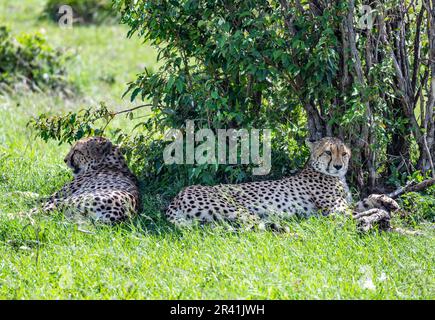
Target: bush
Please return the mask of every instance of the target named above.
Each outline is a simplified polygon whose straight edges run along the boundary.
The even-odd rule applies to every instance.
[[[66,92],[68,86],[65,67],[65,62],[68,57],[62,52],[53,48],[49,45],[41,34],[21,34],[14,38],[11,35],[9,30],[5,26],[0,26],[0,84],[2,84],[1,91],[5,91],[16,85],[24,85],[33,90],[48,89]]]
[[[427,7],[419,9],[419,14],[403,14],[394,1],[386,1],[381,5],[373,4],[373,27],[366,27],[360,21],[360,11],[363,1],[317,1],[315,6],[297,1],[240,0],[199,2],[187,0],[161,1],[154,0],[144,1],[116,0],[117,7],[122,13],[122,22],[130,27],[129,36],[136,34],[158,48],[162,66],[155,74],[146,72],[130,85],[131,99],[139,98],[152,102],[153,115],[147,124],[148,130],[161,130],[167,127],[184,128],[185,119],[197,119],[199,128],[275,128],[274,151],[282,153],[284,148],[295,141],[300,145],[306,134],[315,139],[325,136],[339,136],[352,147],[350,181],[364,194],[377,191],[395,180],[390,177],[394,171],[407,176],[411,167],[427,172],[434,169],[431,159],[435,153],[435,126],[433,116],[433,102],[435,98],[427,75],[434,66],[421,62],[435,53],[431,39],[432,12]],[[202,171],[207,176],[212,174],[222,180],[232,174],[232,169],[220,175],[210,166]],[[403,75],[413,73],[412,88],[396,85],[404,83]],[[284,172],[286,163],[276,161],[272,166],[279,172]],[[422,122],[415,118],[420,109],[427,119]],[[405,37],[397,25],[409,25]],[[291,141],[284,133],[295,133]],[[373,45],[373,38],[384,40]],[[381,25],[392,31],[385,34]],[[406,44],[403,48],[395,48],[399,43]],[[398,65],[402,65],[404,70],[398,70]]]
[[[48,0],[44,9],[44,14],[54,21],[58,21],[62,13],[59,13],[59,8],[64,5],[68,5],[72,7],[73,11],[74,22],[82,24],[99,24],[112,21],[116,19],[116,12],[112,8],[111,0]]]

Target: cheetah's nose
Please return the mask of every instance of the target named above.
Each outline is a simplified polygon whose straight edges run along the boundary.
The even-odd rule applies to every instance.
[[[334,165],[334,167],[336,170],[340,170],[342,167],[342,165]]]

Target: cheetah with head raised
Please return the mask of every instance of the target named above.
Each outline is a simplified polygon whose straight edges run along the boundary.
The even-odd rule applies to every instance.
[[[239,184],[208,186],[195,185],[185,188],[172,202],[169,206],[166,213],[168,220],[179,225],[196,219],[203,222],[225,220],[245,222],[243,221],[266,221],[273,216],[284,217],[299,214],[306,216],[320,211],[325,215],[333,213],[348,213],[357,214],[361,222],[361,228],[366,229],[368,222],[367,217],[376,216],[379,222],[386,224],[385,228],[389,228],[389,211],[395,210],[399,208],[394,200],[383,195],[373,195],[362,201],[358,202],[356,206],[352,208],[352,199],[345,178],[351,155],[350,149],[338,138],[327,137],[315,142],[307,142],[311,152],[310,158],[303,170],[297,174],[280,180],[263,181]]]
[[[83,215],[106,223],[117,222],[132,216],[138,211],[139,201],[139,192],[137,179],[129,169],[123,156],[118,147],[112,144],[108,139],[101,137],[90,137],[78,141],[71,149],[64,160],[68,167],[72,169],[74,177],[72,181],[63,186],[59,191],[55,193],[39,208],[32,209],[31,214],[38,211],[49,212],[55,210],[64,211],[67,216]]]

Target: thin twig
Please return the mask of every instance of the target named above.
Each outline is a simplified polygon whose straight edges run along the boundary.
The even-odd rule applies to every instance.
[[[152,104],[144,104],[142,105],[141,105],[128,109],[123,110],[113,113],[113,115],[116,115],[124,113],[131,112],[144,107],[149,107],[154,105]]]

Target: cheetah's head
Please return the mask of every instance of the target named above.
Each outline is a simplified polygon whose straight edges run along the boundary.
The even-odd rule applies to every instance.
[[[90,137],[79,140],[71,149],[63,161],[73,170],[74,175],[94,169],[98,166],[105,165],[110,165],[115,167],[126,168],[127,166],[124,158],[118,147],[112,144],[108,139],[101,137]]]
[[[315,170],[327,175],[339,177],[344,177],[347,171],[351,153],[350,149],[339,139],[330,137],[326,137],[314,142],[306,140],[306,142],[310,149],[311,153],[309,163]]]

